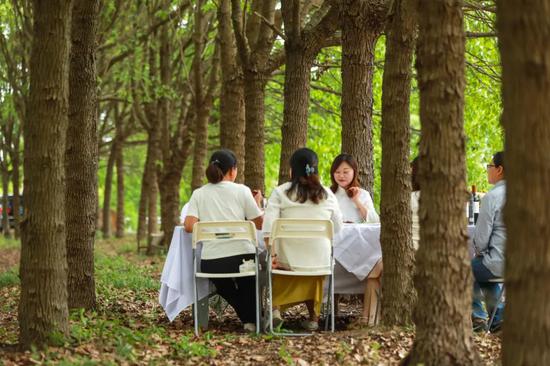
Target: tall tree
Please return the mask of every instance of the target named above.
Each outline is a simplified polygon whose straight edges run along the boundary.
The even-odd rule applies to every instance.
[[[235,37],[231,21],[231,0],[221,0],[217,11],[218,21],[218,36],[220,45],[221,79],[222,80],[220,98],[220,143],[221,147],[230,149],[234,152],[239,163],[239,169],[236,181],[242,183],[244,180],[245,162],[245,151],[243,142],[245,135],[244,82],[242,70],[237,54]]]
[[[415,27],[414,0],[394,0],[391,6],[386,27],[386,50],[382,89],[382,130],[381,134],[382,154],[381,199],[381,232],[380,237],[384,261],[384,295],[382,299],[382,320],[387,326],[412,324],[412,310],[415,299],[413,280],[414,262],[414,249],[412,243],[410,205],[411,184],[409,170],[410,112],[410,101],[412,66],[415,38]]]
[[[548,203],[548,188],[550,184],[550,162],[547,157],[550,146],[550,53],[548,42],[550,35],[550,8],[547,1],[540,0],[514,2],[497,1],[497,23],[503,72],[503,112],[502,119],[505,130],[506,149],[505,154],[505,175],[507,187],[505,213],[505,221],[507,230],[506,259],[506,315],[503,340],[503,365],[550,365],[550,305],[548,298],[550,291],[550,226],[550,207]]]
[[[252,0],[250,8],[250,12],[244,16],[240,0],[231,0],[232,8],[232,20],[239,58],[243,69],[244,81],[245,115],[245,184],[252,189],[259,189],[265,192],[265,165],[264,146],[265,134],[264,130],[265,108],[265,87],[271,73],[277,66],[281,59],[271,55],[276,34],[273,30],[276,18],[276,0]]]
[[[342,152],[349,153],[357,159],[359,171],[358,175],[361,185],[372,194],[374,182],[374,171],[372,125],[373,91],[372,85],[374,72],[375,50],[376,44],[383,30],[386,18],[388,0],[344,0],[341,4],[342,52],[342,92],[341,105],[342,127]]]
[[[463,128],[464,89],[465,81],[465,36],[463,25],[462,0],[438,0],[423,3],[418,9],[419,29],[417,62],[421,126],[419,183],[422,188],[419,213],[420,223],[420,246],[416,255],[417,272],[414,280],[418,295],[414,316],[416,327],[416,337],[407,362],[412,365],[471,365],[479,363],[479,355],[474,347],[470,317],[471,311],[472,277],[469,259],[464,209],[466,202],[465,138]]]
[[[97,137],[98,116],[97,111],[97,87],[95,54],[100,0],[74,0],[72,12],[71,37],[69,92],[69,119],[65,160],[66,176],[66,212],[68,283],[68,304],[70,308],[93,308],[96,302],[94,272],[94,241],[96,226],[98,152]]]
[[[313,62],[324,45],[327,38],[333,35],[338,26],[339,12],[338,6],[326,1],[318,12],[312,16],[312,21],[305,24],[306,13],[298,0],[281,0],[282,15],[285,31],[285,57],[284,110],[283,115],[281,153],[279,175],[279,185],[290,179],[290,170],[289,161],[292,154],[295,150],[306,145],[307,139],[309,100],[310,96],[310,73]]]
[[[35,0],[33,4],[34,24],[32,48],[30,62],[30,86],[24,133],[24,171],[25,201],[27,212],[23,223],[20,267],[21,293],[19,309],[20,344],[25,347],[35,344],[46,344],[54,332],[68,333],[67,276],[65,214],[65,143],[68,120],[69,94],[69,60],[71,0],[54,0],[46,2]]]

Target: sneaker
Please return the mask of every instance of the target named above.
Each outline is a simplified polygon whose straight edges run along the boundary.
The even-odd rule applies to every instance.
[[[319,326],[317,321],[307,320],[305,320],[301,322],[301,326],[306,330],[311,331],[315,331],[319,329]]]
[[[256,331],[256,325],[253,323],[244,323],[243,327],[244,331],[245,331],[249,333],[255,333]]]
[[[472,320],[473,327],[473,331],[476,332],[486,332],[488,328],[487,323],[487,322],[485,319],[479,318],[474,317]]]
[[[282,318],[280,311],[277,309],[275,310],[273,310],[273,328],[276,329],[280,327],[284,322],[284,321]]]

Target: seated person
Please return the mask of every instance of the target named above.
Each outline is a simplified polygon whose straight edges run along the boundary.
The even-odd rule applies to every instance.
[[[340,230],[342,220],[336,199],[331,191],[322,186],[318,174],[318,159],[315,152],[305,147],[294,152],[290,160],[291,170],[291,181],[283,184],[274,189],[270,197],[265,213],[263,229],[266,237],[266,246],[269,242],[268,237],[274,220],[278,218],[329,219],[333,221],[335,233]],[[279,310],[301,303],[305,302],[309,313],[309,320],[303,321],[302,326],[308,330],[318,330],[318,322],[322,300],[324,276],[291,277],[291,276],[273,275],[273,297],[274,321],[275,327],[282,322]],[[293,270],[293,261],[285,249],[294,243],[289,239],[278,242],[276,248],[272,247],[272,267]],[[317,240],[300,240],[301,248],[311,248],[311,250],[323,250],[323,244]],[[327,256],[325,263],[329,263],[330,253],[330,244],[328,240],[324,248]],[[322,264],[312,262],[313,266]],[[295,270],[304,271],[303,267]]]
[[[379,217],[375,210],[372,198],[368,192],[360,187],[357,175],[358,169],[357,161],[350,154],[340,154],[334,160],[331,167],[331,179],[332,183],[331,188],[337,199],[343,218],[343,222],[356,223],[368,222],[371,223],[380,223]],[[381,285],[380,282],[383,266],[381,259],[373,268],[367,277],[366,284],[364,290],[364,299],[363,313],[361,322],[373,326],[378,318],[377,313],[380,309],[378,296]],[[342,283],[346,283],[348,289],[350,284],[356,281],[356,278],[348,273],[337,261],[334,272],[342,279]],[[354,277],[349,279],[343,277]],[[349,291],[356,292],[351,289]]]
[[[411,164],[411,181],[412,185],[411,200],[412,222],[412,240],[414,249],[418,251],[419,242],[420,238],[419,233],[420,229],[418,212],[419,210],[420,188],[418,180],[418,172],[419,168],[418,164],[419,160],[417,156],[413,160]]]
[[[254,222],[257,228],[261,228],[263,219],[262,212],[259,208],[262,196],[260,191],[253,196],[249,188],[241,184],[234,183],[237,173],[237,161],[235,155],[229,150],[220,150],[213,153],[206,171],[206,175],[209,183],[194,191],[190,199],[184,225],[186,232],[192,232],[194,224],[199,221],[231,221],[250,220]],[[224,273],[239,272],[239,266],[246,260],[254,259],[255,247],[246,241],[236,240],[221,240],[204,243],[201,255],[201,271],[208,273]],[[255,332],[256,309],[255,296],[255,279],[250,276],[240,278],[214,278],[210,279],[216,287],[218,294],[222,297],[234,308],[246,331]]]
[[[504,255],[506,239],[506,231],[503,221],[503,213],[506,191],[503,162],[504,158],[504,152],[498,152],[494,155],[491,163],[487,165],[488,182],[495,185],[482,199],[478,218],[475,228],[473,242],[476,255],[472,260],[472,268],[474,277],[473,308],[472,318],[475,331],[482,331],[487,329],[488,314],[482,306],[483,293],[484,293],[488,312],[491,313],[500,295],[501,288],[499,284],[487,282],[489,280],[503,277],[505,260]],[[498,331],[501,326],[504,306],[501,302],[496,312],[491,331]]]

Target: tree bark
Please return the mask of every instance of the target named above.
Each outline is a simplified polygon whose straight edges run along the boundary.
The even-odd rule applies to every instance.
[[[503,121],[506,145],[505,150],[506,203],[504,215],[507,232],[506,255],[506,317],[504,325],[502,365],[550,365],[550,281],[550,209],[548,202],[548,188],[550,184],[550,164],[548,157],[550,145],[550,52],[547,42],[550,31],[550,9],[547,2],[542,0],[512,2],[497,1],[497,23],[503,72]]]
[[[142,242],[147,239],[147,218],[148,196],[149,187],[148,186],[149,182],[148,178],[149,174],[147,170],[149,166],[149,158],[150,160],[149,151],[151,149],[147,148],[146,158],[142,175],[139,206],[138,213],[137,242],[140,247]]]
[[[2,173],[1,171],[2,179],[2,193],[3,191],[2,200],[2,228],[3,234],[5,238],[11,238],[11,230],[9,220],[9,200],[8,198],[9,194],[8,189],[9,191],[9,182],[10,178],[7,163],[7,161],[3,161],[2,166]]]
[[[242,142],[245,138],[244,84],[243,73],[237,58],[237,53],[234,32],[231,23],[231,0],[221,0],[218,10],[219,37],[221,62],[221,76],[222,80],[220,100],[220,143],[221,147],[232,150],[236,155],[239,167],[238,173],[236,181],[240,183],[244,182],[245,162],[245,148]]]
[[[115,159],[117,178],[117,198],[116,221],[116,229],[115,236],[118,238],[123,238],[125,233],[125,210],[124,201],[125,197],[124,180],[124,163],[123,146],[124,138],[122,130],[122,121],[118,121],[116,127],[117,129],[116,138],[119,142],[117,145],[116,157]]]
[[[113,178],[114,164],[116,159],[117,143],[116,139],[112,141],[106,169],[105,181],[104,188],[104,193],[102,223],[102,230],[103,238],[110,238],[111,234],[111,219],[110,210],[112,191],[112,184]]]
[[[350,154],[355,157],[358,163],[358,176],[361,185],[372,194],[374,182],[373,140],[372,114],[373,104],[373,91],[372,87],[374,71],[375,51],[376,43],[383,29],[387,12],[387,0],[344,0],[341,6],[342,42],[342,87],[341,110],[342,126],[341,135],[342,152]]]
[[[98,154],[97,135],[98,113],[97,115],[96,68],[95,53],[99,11],[99,0],[74,0],[72,12],[71,38],[72,42],[70,58],[70,79],[69,120],[65,158],[65,164],[67,184],[66,197],[67,260],[68,266],[68,308],[80,308],[91,309],[96,305],[94,270],[94,243],[96,224]]]
[[[20,226],[22,218],[21,213],[20,184],[20,171],[19,173],[20,165],[20,150],[19,152],[20,144],[20,133],[21,129],[20,126],[13,142],[13,148],[11,156],[12,164],[12,176],[13,196],[14,194],[13,203],[14,217],[15,221],[14,236],[16,239],[20,239]]]
[[[419,32],[417,66],[420,95],[421,139],[419,153],[420,163],[419,182],[422,189],[420,200],[420,246],[416,255],[417,271],[414,281],[418,294],[418,300],[414,315],[416,327],[416,337],[407,363],[413,365],[468,365],[479,364],[479,356],[473,344],[471,317],[472,277],[469,258],[464,210],[467,198],[465,176],[465,138],[463,128],[464,91],[465,79],[465,36],[463,26],[462,2],[458,0],[440,0],[423,3],[419,9]]]
[[[412,65],[415,40],[415,18],[413,0],[395,0],[392,6],[386,29],[386,50],[382,89],[382,122],[381,141],[382,147],[381,206],[381,231],[380,238],[384,262],[384,295],[382,299],[382,321],[389,326],[403,326],[412,324],[412,311],[416,298],[413,281],[414,261],[414,249],[412,244],[411,197],[411,181],[409,164],[410,136],[410,100]]]
[[[21,293],[18,316],[20,329],[20,344],[25,348],[30,348],[31,344],[42,345],[48,343],[54,333],[68,334],[67,275],[65,213],[65,141],[68,122],[69,64],[71,1],[55,0],[46,2],[34,0],[33,4],[34,24],[30,68],[30,87],[24,132],[24,181],[27,212],[22,227],[22,240],[20,265]]]

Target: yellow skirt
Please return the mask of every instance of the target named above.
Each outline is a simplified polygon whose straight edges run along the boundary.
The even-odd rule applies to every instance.
[[[281,311],[293,306],[304,302],[310,300],[314,301],[314,311],[317,316],[320,315],[320,310],[322,302],[323,290],[323,283],[326,276],[314,276],[310,277],[294,276],[288,276],[273,274],[273,306],[280,307]]]

